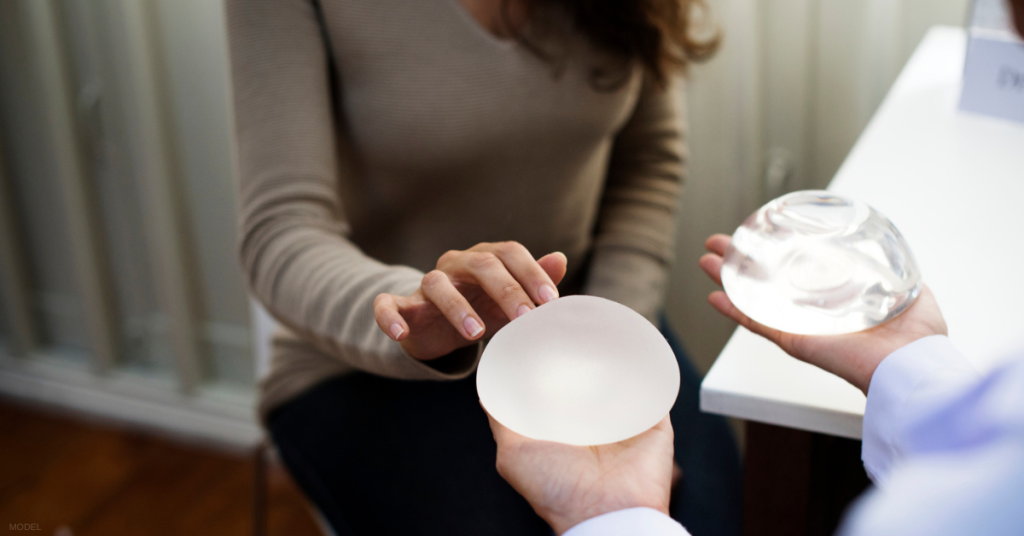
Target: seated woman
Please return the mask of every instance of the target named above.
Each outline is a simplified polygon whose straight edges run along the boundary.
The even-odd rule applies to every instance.
[[[693,37],[690,0],[227,0],[235,95],[241,223],[240,254],[251,291],[285,327],[274,339],[271,373],[261,386],[260,413],[288,469],[337,534],[550,534],[550,529],[494,470],[494,441],[476,395],[473,373],[484,342],[508,321],[563,294],[582,292],[615,300],[658,322],[672,253],[674,217],[685,164],[679,71],[690,61],[708,56],[716,44]],[[735,534],[739,525],[739,476],[736,450],[724,420],[697,412],[697,377],[679,349],[684,386],[673,414],[677,461],[683,471],[672,512],[697,534]]]

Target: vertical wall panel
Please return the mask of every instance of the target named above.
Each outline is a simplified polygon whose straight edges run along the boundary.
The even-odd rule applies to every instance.
[[[710,63],[694,66],[688,86],[689,148],[688,177],[681,202],[677,231],[676,255],[669,292],[666,298],[666,312],[676,330],[684,340],[699,369],[707,370],[733,329],[733,324],[710,310],[705,297],[716,287],[697,266],[706,237],[715,232],[730,233],[746,214],[759,203],[762,147],[760,120],[759,9],[757,0],[717,0],[709,2],[714,16],[722,25],[724,32],[723,48]]]
[[[68,223],[66,231],[70,239],[75,277],[85,313],[84,321],[89,330],[94,368],[101,371],[109,369],[115,362],[120,348],[110,274],[103,242],[98,226],[93,188],[89,180],[76,133],[74,97],[68,74],[68,64],[54,4],[49,0],[37,0],[25,3],[27,18],[35,49],[44,107],[43,117],[47,135],[52,142],[52,158],[55,164],[63,208]]]
[[[243,446],[260,436],[252,415],[253,385],[246,300],[234,256],[234,213],[231,178],[231,148],[224,21],[219,0],[190,3],[182,20],[165,28],[155,0],[12,0],[0,2],[0,137],[9,151],[10,193],[0,179],[0,253],[4,284],[11,286],[12,234],[22,237],[33,288],[21,282],[14,285],[27,291],[34,311],[26,314],[8,289],[0,290],[4,310],[0,362],[0,390],[2,394]],[[11,359],[9,317],[39,320],[40,344],[23,359]],[[217,250],[216,275],[208,281],[195,267],[206,262],[200,249]],[[67,361],[108,355],[99,371]],[[95,342],[97,318],[106,322],[108,352]],[[163,33],[172,32],[171,40],[192,54],[173,58]],[[221,236],[220,242],[197,247],[188,234]],[[165,370],[132,358],[166,358],[176,368]],[[195,184],[209,189],[197,193],[203,215],[197,216],[189,188]],[[231,354],[225,367],[210,366],[219,354]],[[96,313],[96,297],[107,302],[106,312]],[[203,315],[202,301],[220,316]],[[169,73],[172,60],[185,67]],[[219,62],[210,47],[221,49]],[[118,352],[127,340],[128,352]],[[213,99],[203,97],[212,88]]]
[[[31,301],[31,285],[28,272],[27,257],[24,250],[13,201],[11,185],[7,175],[7,167],[4,155],[4,140],[0,135],[0,300],[3,304],[0,308],[0,327],[12,353],[23,356],[33,349],[36,343],[35,317]]]
[[[16,223],[22,238],[32,285],[30,289],[33,310],[38,320],[38,335],[40,344],[52,344],[72,349],[88,350],[90,343],[73,271],[66,268],[73,265],[67,217],[63,211],[58,178],[59,171],[56,160],[51,158],[53,141],[48,135],[44,118],[45,110],[30,26],[27,22],[27,0],[0,2],[0,132],[5,144],[11,201],[16,207]],[[72,353],[66,354],[84,360],[86,353]]]
[[[180,161],[180,176],[184,202],[189,216],[186,229],[189,242],[194,249],[196,277],[203,334],[210,359],[208,369],[212,379],[239,382],[250,382],[254,376],[250,346],[248,297],[241,278],[236,252],[236,232],[237,218],[233,169],[233,121],[231,116],[229,68],[225,20],[222,3],[205,0],[154,0],[160,51],[164,59],[167,76],[167,95],[172,133]]]
[[[130,163],[124,126],[126,118],[122,88],[119,83],[119,71],[128,63],[117,44],[117,36],[123,28],[109,17],[103,2],[82,2],[75,0],[59,0],[62,25],[72,66],[72,78],[86,161],[94,185],[102,232],[106,241],[119,318],[119,333],[123,347],[119,367],[135,372],[160,375],[173,371],[173,360],[167,335],[166,318],[158,309],[145,240],[139,185]]]
[[[762,9],[762,27],[761,53],[763,85],[762,103],[766,159],[779,159],[778,165],[789,166],[784,171],[786,183],[780,185],[782,189],[801,189],[811,187],[810,171],[806,163],[809,151],[808,143],[814,85],[812,64],[816,22],[816,10],[813,0],[777,0],[764,5]],[[766,183],[766,198],[776,197],[781,191],[769,191]],[[766,166],[773,163],[766,160]]]
[[[187,214],[183,209],[178,149],[174,143],[166,96],[168,82],[159,44],[158,29],[151,3],[134,0],[121,0],[112,6],[123,25],[125,49],[127,53],[129,110],[128,130],[133,143],[129,150],[132,155],[134,172],[142,193],[143,216],[146,238],[159,306],[165,315],[180,387],[186,393],[195,392],[203,378],[202,363],[206,355],[199,341],[201,333],[190,250],[184,231]]]
[[[811,135],[812,144],[809,159],[813,185],[820,187],[826,185],[836,171],[868,120],[863,114],[861,97],[865,84],[863,69],[866,53],[867,20],[866,1],[819,0],[817,10],[818,16],[815,30],[814,65],[814,87]]]

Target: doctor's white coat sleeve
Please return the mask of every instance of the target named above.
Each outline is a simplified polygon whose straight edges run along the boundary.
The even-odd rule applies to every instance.
[[[903,348],[882,361],[871,382],[864,424],[864,464],[878,485],[862,497],[851,510],[840,532],[841,536],[946,536],[970,534],[1005,536],[1024,534],[1024,350],[1015,359],[981,378],[945,337],[928,337]]]

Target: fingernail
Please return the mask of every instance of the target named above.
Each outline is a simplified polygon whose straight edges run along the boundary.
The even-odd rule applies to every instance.
[[[542,303],[546,303],[552,301],[558,297],[557,291],[550,285],[544,284],[539,290],[539,295]]]
[[[401,326],[399,323],[394,323],[390,325],[390,330],[393,339],[397,341],[399,337],[403,334],[405,330]]]
[[[522,316],[529,312],[531,310],[527,305],[523,304],[518,307],[517,312],[517,318]]]
[[[464,322],[464,328],[467,333],[472,337],[476,337],[484,329],[475,318],[467,316]]]

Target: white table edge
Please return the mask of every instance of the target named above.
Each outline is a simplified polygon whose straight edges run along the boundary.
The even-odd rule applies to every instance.
[[[700,410],[704,412],[807,431],[860,440],[862,435],[863,415],[820,408],[810,408],[801,405],[702,386],[700,393]]]

